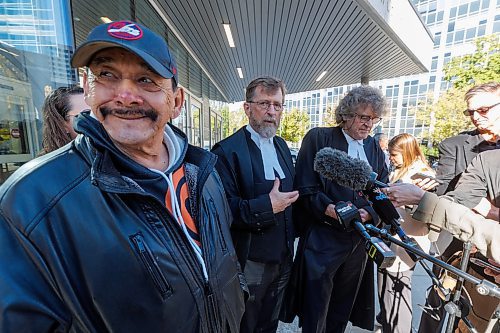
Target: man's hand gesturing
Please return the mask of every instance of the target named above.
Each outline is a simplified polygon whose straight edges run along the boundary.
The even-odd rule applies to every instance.
[[[269,194],[274,214],[278,213],[285,210],[289,206],[298,199],[299,196],[298,191],[284,192],[279,192],[280,180],[276,177],[274,183],[272,190]]]

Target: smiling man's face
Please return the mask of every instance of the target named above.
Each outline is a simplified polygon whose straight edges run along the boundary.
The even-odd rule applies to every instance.
[[[89,66],[90,72],[84,76],[84,89],[87,96],[86,101],[113,141],[119,147],[140,149],[144,146],[156,146],[163,141],[164,128],[169,120],[178,116],[181,109],[183,96],[181,88],[173,90],[171,79],[165,79],[150,69],[141,58],[123,48],[109,48],[98,52],[94,57]]]

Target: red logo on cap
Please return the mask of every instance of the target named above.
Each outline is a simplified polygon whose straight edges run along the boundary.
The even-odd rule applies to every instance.
[[[136,24],[132,22],[128,21],[118,21],[116,22],[110,23],[107,29],[108,34],[113,37],[121,39],[130,40],[134,40],[139,39],[143,36],[143,32],[141,28]]]

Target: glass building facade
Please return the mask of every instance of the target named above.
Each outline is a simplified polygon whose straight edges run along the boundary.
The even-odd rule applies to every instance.
[[[78,85],[81,80],[78,71],[70,67],[70,59],[75,47],[84,41],[89,31],[95,26],[102,23],[104,17],[114,20],[129,19],[142,23],[163,36],[167,41],[177,60],[180,85],[186,90],[186,98],[183,113],[172,122],[186,133],[191,143],[208,149],[222,138],[222,119],[220,111],[225,104],[223,96],[170,29],[160,15],[147,1],[119,0],[98,1],[94,0],[79,1],[59,0],[2,0],[0,4],[0,184],[21,165],[37,156],[41,150],[42,122],[42,107],[45,97],[54,89],[64,86]]]
[[[54,88],[71,85],[77,82],[77,73],[69,66],[69,60],[74,47],[70,3],[46,0],[5,0],[0,6],[0,181],[4,181],[19,165],[28,161],[37,155],[40,150],[42,121],[41,107],[45,98]]]
[[[389,103],[389,113],[373,132],[385,132],[391,137],[404,132],[409,133],[421,139],[426,128],[418,118],[416,114],[419,110],[418,106],[426,103],[429,98],[437,99],[442,91],[447,90],[451,85],[443,79],[443,66],[454,57],[474,52],[474,46],[472,42],[475,38],[500,32],[500,0],[411,0],[434,37],[435,42],[430,71],[422,74],[376,81],[370,81],[370,85],[379,87],[386,96]],[[286,100],[287,109],[296,108],[306,111],[310,117],[310,127],[322,126],[328,108],[335,108],[340,98],[355,85],[351,85],[287,95]]]

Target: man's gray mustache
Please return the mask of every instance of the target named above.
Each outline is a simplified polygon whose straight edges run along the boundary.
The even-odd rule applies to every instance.
[[[104,118],[109,115],[112,114],[128,116],[129,115],[138,115],[149,118],[153,121],[157,120],[159,115],[158,114],[155,110],[151,109],[113,109],[106,107],[101,107],[100,111]]]

